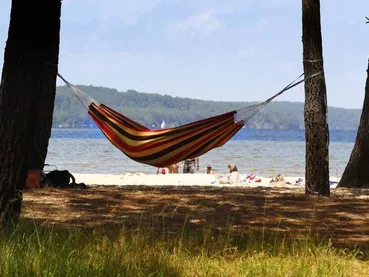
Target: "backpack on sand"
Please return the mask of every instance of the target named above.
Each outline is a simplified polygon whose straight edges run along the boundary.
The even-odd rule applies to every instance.
[[[54,170],[47,173],[46,174],[46,186],[48,187],[63,188],[79,188],[84,189],[88,187],[83,183],[76,183],[75,181],[75,177],[67,170]]]

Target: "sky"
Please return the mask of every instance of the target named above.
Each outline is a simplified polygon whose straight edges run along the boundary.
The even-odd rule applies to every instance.
[[[95,0],[63,0],[62,5],[62,17],[59,71],[66,79],[75,84],[102,86],[113,88],[122,91],[133,89],[142,92],[165,94],[173,96],[219,101],[261,101],[277,92],[302,73],[302,50],[301,1],[291,0],[113,0],[106,1]],[[369,55],[369,24],[365,24],[365,16],[369,16],[369,0],[346,1],[332,0],[321,0],[321,9],[324,64],[329,106],[349,108],[362,108],[364,93],[367,63]],[[0,66],[3,62],[3,51],[6,43],[11,0],[0,0],[0,45],[1,49]],[[304,102],[304,87],[300,85],[277,98],[278,101]]]

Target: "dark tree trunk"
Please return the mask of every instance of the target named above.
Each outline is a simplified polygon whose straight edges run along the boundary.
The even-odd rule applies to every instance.
[[[365,90],[365,95],[361,117],[359,127],[357,134],[356,141],[348,163],[345,169],[342,177],[337,187],[364,188],[369,188],[369,60],[368,63],[367,76]]]
[[[28,169],[41,168],[45,159],[51,128],[52,114],[55,95],[59,45],[61,0],[41,0],[37,1],[21,0],[13,0],[12,4],[8,38],[5,50],[4,61],[0,91],[0,229],[7,223],[13,220],[17,221],[21,210],[22,193]]]
[[[322,73],[305,81],[305,105],[304,109],[305,125],[306,149],[306,194],[317,194],[326,196],[330,196],[329,177],[329,164],[328,155],[329,137],[327,119],[327,112],[326,89],[324,73],[321,29],[320,16],[320,0],[302,0],[303,50],[304,67],[305,79],[320,71]]]

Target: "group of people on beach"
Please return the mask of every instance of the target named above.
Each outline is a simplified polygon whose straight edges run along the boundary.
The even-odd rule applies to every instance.
[[[164,174],[179,173],[179,168],[183,168],[183,173],[188,173],[193,174],[197,171],[199,171],[200,167],[199,157],[195,157],[197,158],[189,159],[185,160],[179,163],[176,163],[168,167],[164,168],[158,168],[156,174]],[[229,173],[224,175],[217,175],[220,184],[240,184],[241,180],[239,172],[237,166],[229,163],[228,167]],[[204,174],[216,174],[213,170],[211,165],[207,165]]]
[[[242,182],[250,183],[258,183],[262,182],[262,179],[254,174],[253,173],[249,174],[241,180],[241,177],[238,169],[236,165],[232,164],[228,164],[228,172],[225,174],[219,174],[215,173],[210,164],[207,164],[204,174],[214,174],[219,184],[223,184],[238,185]],[[156,174],[164,174],[179,173],[181,167],[183,173],[187,173],[194,174],[195,172],[200,170],[200,161],[199,157],[197,157],[192,159],[188,159],[165,168],[158,168]],[[286,184],[292,184],[287,182],[282,174],[279,174],[271,178],[270,185],[282,187],[286,186]],[[295,185],[303,184],[303,179],[299,178]]]
[[[193,174],[200,169],[199,157],[198,157],[191,159],[187,159],[179,163],[177,163],[173,164],[168,167],[162,168],[158,168],[156,173],[159,174],[159,173],[164,174],[175,173],[179,173],[179,168],[182,167],[183,169],[183,173],[189,173]]]
[[[232,164],[228,164],[228,172],[225,174],[216,174],[209,163],[204,172],[206,174],[214,174],[219,184],[223,184],[238,185],[243,182],[250,183],[258,183],[262,182],[261,178],[252,173],[248,175],[241,180],[241,177],[238,169],[236,165]],[[200,161],[198,157],[197,158],[185,160],[179,163],[177,163],[165,168],[158,168],[156,174],[164,174],[179,173],[181,167],[183,173],[188,173],[192,174],[200,170]],[[270,179],[270,185],[284,187],[285,185],[290,183],[285,181],[283,174],[279,174]],[[299,178],[296,182],[296,186],[302,183],[303,179]]]

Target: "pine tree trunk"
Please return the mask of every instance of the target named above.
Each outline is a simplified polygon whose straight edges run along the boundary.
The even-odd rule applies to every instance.
[[[348,163],[345,169],[341,179],[337,187],[362,188],[369,188],[369,132],[369,62],[368,60],[367,76],[365,88],[365,95],[361,117],[356,139],[355,144],[353,149]]]
[[[323,55],[320,16],[320,0],[302,0],[303,50],[304,67],[305,79],[316,73],[321,72],[322,73],[305,81],[305,105],[304,109],[305,125],[306,151],[306,194],[317,194],[326,196],[330,196],[329,177],[329,166],[328,153],[329,140],[327,120],[327,112],[326,89],[323,64]]]
[[[22,192],[27,174],[27,169],[40,168],[46,155],[48,140],[50,135],[53,105],[55,96],[57,66],[58,60],[61,4],[61,0],[49,0],[31,1],[13,0],[12,4],[8,38],[5,50],[4,61],[0,91],[0,228],[4,227],[7,223],[18,220],[21,209]]]
[[[33,130],[30,152],[28,158],[28,169],[43,169],[47,153],[48,144],[51,134],[56,88],[56,78],[58,71],[59,48],[60,36],[61,0],[44,0],[40,3],[48,13],[43,12],[40,6],[39,19],[38,29],[45,24],[48,25],[43,32],[37,33],[42,36],[41,40],[44,47],[40,53],[38,58],[42,61],[40,73],[41,82],[37,91],[32,99],[31,111],[31,115]]]

